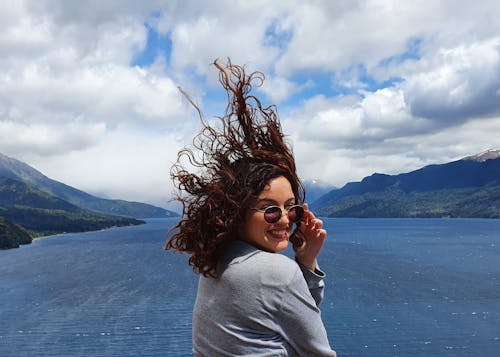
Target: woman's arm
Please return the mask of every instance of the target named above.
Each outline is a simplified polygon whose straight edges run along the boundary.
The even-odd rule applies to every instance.
[[[304,216],[294,233],[290,239],[292,243],[296,255],[295,259],[299,265],[311,294],[318,306],[323,298],[324,283],[323,279],[325,275],[318,267],[316,259],[322,247],[327,235],[326,231],[323,227],[323,222],[314,215],[309,209],[306,203],[304,205]]]
[[[335,352],[331,349],[326,332],[321,317],[320,311],[311,295],[300,270],[297,270],[296,274],[290,282],[285,293],[282,297],[282,303],[277,318],[284,337],[298,356],[336,356]]]
[[[315,301],[317,306],[319,306],[324,296],[324,285],[325,287],[324,281],[325,273],[319,269],[318,265],[316,263],[316,269],[314,272],[310,270],[299,262],[297,262],[302,272],[304,278],[307,284],[309,290],[312,296]]]

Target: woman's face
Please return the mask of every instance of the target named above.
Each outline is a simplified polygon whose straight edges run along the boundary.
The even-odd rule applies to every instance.
[[[275,223],[268,223],[264,218],[264,213],[250,208],[246,214],[245,221],[243,226],[242,239],[263,250],[270,252],[278,252],[286,249],[293,224],[289,219],[285,209],[295,204],[295,198],[289,181],[284,177],[281,176],[270,180],[251,207],[259,210],[263,210],[267,207],[272,206],[279,206],[282,210],[282,217]]]

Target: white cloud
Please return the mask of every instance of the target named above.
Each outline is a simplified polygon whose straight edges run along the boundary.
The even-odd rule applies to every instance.
[[[290,126],[296,135],[296,140],[309,142],[314,141],[332,149],[339,149],[345,147],[356,149],[371,148],[390,138],[413,135],[430,129],[428,121],[412,117],[406,104],[402,91],[397,87],[382,89],[372,93],[365,93],[363,97],[353,96],[337,98],[326,98],[322,96],[315,97],[307,101],[302,109],[291,113],[288,119],[292,122]]]
[[[270,101],[277,104],[287,99],[291,96],[299,92],[308,85],[307,83],[302,85],[298,85],[284,77],[277,77],[265,76],[265,85],[257,89],[266,94]]]
[[[55,155],[76,150],[81,150],[94,145],[102,139],[106,129],[104,123],[87,123],[75,121],[64,124],[51,124],[47,125],[35,124],[28,125],[22,122],[6,121],[0,121],[0,141],[2,144],[2,152],[9,155],[18,156],[22,153],[26,154],[31,153],[35,153],[40,156]]]
[[[449,48],[442,48],[430,61],[425,69],[419,73],[408,76],[405,85],[405,95],[413,115],[429,118],[434,120],[453,121],[461,121],[483,115],[490,116],[500,112],[500,36],[486,41]]]
[[[131,67],[130,63],[138,50],[144,48],[146,39],[143,14],[125,11],[129,4],[135,12],[137,7],[131,3],[111,2],[101,6],[98,2],[87,3],[83,7],[74,3],[51,1],[17,3],[15,7],[1,9],[8,14],[7,26],[0,36],[0,50],[8,55],[0,57],[0,122],[2,129],[0,136],[7,137],[0,150],[9,151],[17,147],[19,157],[31,152],[42,154],[61,154],[90,147],[100,140],[106,140],[105,133],[126,122],[163,128],[170,125],[185,113],[175,82],[163,73]],[[128,5],[119,9],[117,5]]]
[[[165,207],[169,205],[169,196],[173,189],[170,177],[170,169],[176,158],[177,151],[170,150],[172,146],[182,147],[182,142],[177,134],[168,132],[161,133],[137,132],[132,126],[107,134],[107,141],[101,141],[83,150],[70,152],[63,155],[52,155],[41,160],[33,155],[27,157],[26,161],[50,177],[93,194],[108,198],[119,198],[151,203]]]
[[[172,68],[178,71],[192,68],[200,75],[213,75],[213,68],[208,65],[216,58],[224,60],[229,56],[234,63],[250,65],[252,69],[266,69],[277,58],[278,50],[272,47],[265,48],[262,43],[265,27],[270,20],[263,18],[252,19],[239,17],[244,22],[238,24],[227,14],[223,17],[218,14],[211,16],[206,15],[179,24],[172,32],[172,38],[173,48],[171,60]]]

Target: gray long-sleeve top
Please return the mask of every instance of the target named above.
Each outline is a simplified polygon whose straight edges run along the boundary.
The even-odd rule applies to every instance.
[[[317,305],[322,297],[323,288],[322,271],[312,272],[283,255],[265,252],[243,241],[234,241],[229,246],[220,266],[220,274],[218,278],[200,277],[197,297],[193,314],[193,356],[337,356],[330,347]]]

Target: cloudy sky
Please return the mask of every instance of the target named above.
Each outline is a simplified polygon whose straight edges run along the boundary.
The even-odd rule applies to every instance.
[[[364,1],[336,0],[312,1],[148,0],[32,1],[5,0],[0,2],[0,152],[28,163],[50,177],[100,196],[147,202],[166,207],[172,188],[168,172],[179,149],[189,143],[200,126],[196,114],[176,88],[180,86],[196,100],[208,119],[223,113],[225,96],[216,82],[217,74],[211,63],[215,58],[231,58],[233,62],[265,73],[266,81],[257,93],[265,104],[276,104],[285,132],[290,136],[302,178],[321,180],[339,187],[375,172],[393,174],[407,172],[432,163],[444,163],[500,146],[500,3],[494,0],[462,1]]]

